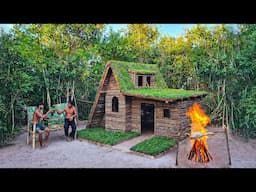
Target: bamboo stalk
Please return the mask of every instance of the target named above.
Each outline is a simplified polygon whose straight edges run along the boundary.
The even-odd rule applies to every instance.
[[[74,89],[73,92],[73,96],[75,104],[75,107],[77,112],[77,116],[75,118],[77,126],[79,121],[78,116],[78,109],[76,99],[74,92]]]
[[[43,70],[43,75],[46,88],[46,90],[47,98],[46,98],[49,109],[50,109],[51,105],[51,101],[49,89],[49,85],[47,81],[46,74],[46,72],[44,68]]]
[[[233,164],[231,162],[231,157],[229,145],[228,134],[227,127],[225,127],[225,129],[226,140],[228,155],[229,165]]]
[[[73,79],[72,84],[71,97],[71,101],[75,100],[74,99],[74,87],[75,81]]]
[[[12,115],[12,133],[14,131],[15,123],[15,116],[14,112],[14,108],[13,104],[14,106],[13,102],[11,107]]]
[[[30,129],[29,131],[30,126],[29,115],[27,111],[27,145],[29,145],[30,141]]]
[[[61,100],[59,94],[60,80],[60,75],[59,75],[57,89],[56,88],[57,99],[56,97],[57,103],[61,103]]]
[[[68,83],[66,90],[66,103],[68,103],[69,99],[69,80]]]
[[[177,147],[176,156],[176,166],[178,166],[178,159],[179,147],[180,133],[180,128],[178,134],[178,139],[176,139],[177,143]]]

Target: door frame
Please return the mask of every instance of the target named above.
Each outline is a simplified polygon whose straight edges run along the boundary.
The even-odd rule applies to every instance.
[[[140,105],[140,113],[141,111],[140,116],[140,133],[142,134],[143,133],[142,128],[142,113],[141,115],[142,111],[142,105],[144,104],[148,104],[153,106],[153,128],[152,133],[155,134],[155,129],[156,121],[156,117],[155,108],[156,108],[154,103],[146,102],[141,102]]]

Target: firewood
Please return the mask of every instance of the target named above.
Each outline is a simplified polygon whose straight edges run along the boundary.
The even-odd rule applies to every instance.
[[[201,139],[195,139],[194,143],[189,154],[188,158],[189,160],[193,160],[197,162],[204,163],[209,162],[211,159],[212,161],[212,157],[206,147],[204,143]]]

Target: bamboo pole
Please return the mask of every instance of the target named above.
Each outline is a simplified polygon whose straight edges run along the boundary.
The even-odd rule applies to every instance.
[[[35,149],[35,144],[36,134],[35,136],[36,132],[36,125],[37,124],[33,123],[33,127],[32,138],[32,148]]]
[[[12,115],[12,133],[13,133],[15,125],[15,118],[14,109],[14,105],[13,102],[11,107]]]
[[[30,132],[29,127],[30,129],[29,115],[27,111],[27,145],[29,145],[30,139]]]
[[[66,103],[68,103],[69,99],[69,81],[66,89]]]
[[[226,120],[227,126],[225,126],[225,131],[226,139],[227,147],[228,155],[229,165],[231,165],[231,159],[230,148],[229,144],[228,131],[229,126],[228,121],[228,112],[226,108]]]
[[[181,136],[180,132],[180,128],[179,127],[178,135],[177,139],[178,137],[177,141],[177,145],[176,156],[176,166],[178,166],[178,156],[179,150],[179,146],[180,134]]]
[[[229,166],[230,164],[231,166],[231,158],[229,144],[228,136],[228,132],[227,128],[229,126],[228,117],[228,112],[226,102],[224,102],[223,108],[222,123],[222,127],[224,128],[226,140],[228,155]],[[223,87],[223,97],[226,97],[225,90],[225,80],[224,78]],[[225,119],[226,121],[227,126],[225,124]],[[226,119],[225,117],[226,115]]]
[[[46,97],[47,103],[50,110],[51,104],[51,100],[50,96],[49,85],[47,81],[46,74],[46,72],[44,68],[43,71],[43,75],[46,88],[46,95],[47,93]]]

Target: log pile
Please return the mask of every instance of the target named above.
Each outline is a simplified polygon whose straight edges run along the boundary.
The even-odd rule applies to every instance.
[[[212,157],[207,149],[206,144],[205,146],[205,142],[204,140],[199,138],[200,139],[195,139],[189,154],[188,159],[191,160],[202,163],[206,163],[210,161],[211,159],[212,161]]]

